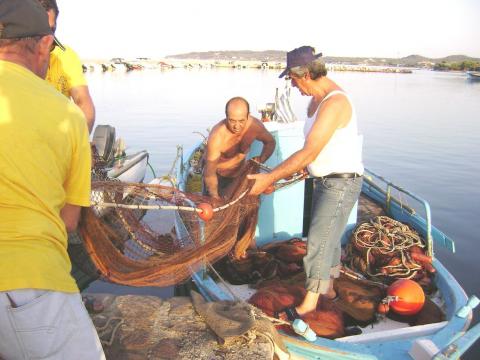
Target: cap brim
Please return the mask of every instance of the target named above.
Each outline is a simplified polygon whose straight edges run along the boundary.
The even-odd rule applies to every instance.
[[[57,46],[63,51],[65,51],[65,48],[61,42],[54,36],[54,41],[56,45]]]
[[[279,78],[281,78],[287,75],[289,71],[289,70],[287,67],[279,76]]]

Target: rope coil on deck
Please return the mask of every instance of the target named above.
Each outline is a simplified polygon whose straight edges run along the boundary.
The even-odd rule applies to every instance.
[[[425,268],[432,268],[427,266],[432,261],[424,254],[425,244],[421,237],[413,230],[408,226],[386,216],[378,216],[368,222],[360,224],[353,233],[351,244],[348,248],[348,255],[351,267],[360,271],[373,277],[389,276],[387,277],[410,279],[416,277]]]

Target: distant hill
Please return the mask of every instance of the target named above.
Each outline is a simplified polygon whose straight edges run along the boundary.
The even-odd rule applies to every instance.
[[[452,55],[441,59],[437,59],[439,60],[447,62],[456,62],[469,61],[473,61],[477,62],[480,61],[480,59],[476,58],[472,58],[464,55]]]
[[[263,61],[284,61],[286,55],[286,51],[270,50],[261,51],[241,50],[236,51],[219,51],[197,52],[192,52],[181,54],[169,55],[165,58],[184,59],[209,60],[232,60]]]
[[[474,58],[463,55],[453,55],[442,58],[429,58],[419,55],[410,55],[402,58],[356,57],[337,57],[327,56],[323,58],[326,63],[354,64],[385,65],[416,66],[428,63],[440,63],[445,62],[449,63],[467,61],[480,62],[480,58]],[[174,59],[217,60],[223,60],[236,61],[240,60],[255,61],[260,61],[281,62],[285,61],[286,51],[272,50],[259,51],[243,50],[235,51],[222,51],[192,52],[172,55],[168,55],[167,58]]]

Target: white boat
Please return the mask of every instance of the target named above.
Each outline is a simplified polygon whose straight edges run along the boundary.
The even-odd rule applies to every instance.
[[[93,133],[92,144],[96,150],[97,154],[97,158],[101,163],[100,167],[106,174],[109,179],[117,179],[123,182],[143,182],[146,172],[149,157],[148,152],[144,150],[136,152],[130,154],[126,152],[125,145],[121,138],[116,139],[115,134],[115,130],[112,126],[106,125],[98,125]]]
[[[308,341],[302,337],[281,333],[282,338],[291,354],[307,359],[412,359],[416,360],[433,359],[456,359],[466,351],[480,336],[480,323],[468,330],[473,316],[472,309],[478,305],[479,301],[475,296],[468,298],[461,286],[443,264],[434,255],[434,246],[440,246],[454,253],[454,241],[431,224],[431,210],[427,201],[367,170],[365,174],[361,197],[378,204],[387,211],[388,216],[412,227],[425,239],[429,253],[433,258],[432,264],[436,272],[433,281],[438,290],[437,299],[442,305],[445,321],[412,326],[394,321],[387,318],[368,326],[361,334],[342,337],[334,340],[319,337],[313,342]],[[286,240],[292,237],[301,237],[309,230],[304,228],[304,220],[308,216],[305,205],[309,202],[307,183],[301,182],[270,195],[262,195],[256,238],[258,247],[272,242]],[[246,301],[254,291],[246,285],[233,285],[215,280],[206,264],[204,269],[192,275],[192,279],[200,293],[209,301],[233,300],[240,298]],[[274,167],[303,146],[303,122],[286,123],[282,124],[273,122],[265,124],[276,140],[277,149],[266,165]],[[177,168],[178,189],[186,192],[189,179],[191,160],[201,143],[188,150]],[[176,229],[178,238],[188,238],[189,234],[184,225],[181,216],[176,216]],[[357,218],[357,205],[352,212],[342,243],[349,240],[349,233],[356,224]],[[258,155],[261,145],[254,142],[249,157]],[[394,191],[398,193],[397,197],[391,196]]]
[[[467,75],[470,80],[480,80],[480,71],[467,71]]]

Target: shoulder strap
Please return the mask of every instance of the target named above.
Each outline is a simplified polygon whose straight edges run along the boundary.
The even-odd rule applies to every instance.
[[[325,101],[332,96],[336,95],[337,94],[342,94],[348,98],[347,94],[343,91],[339,90],[336,90],[332,91],[325,96],[320,103],[319,106]]]

